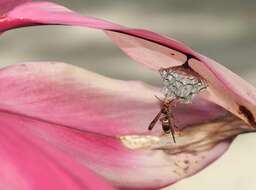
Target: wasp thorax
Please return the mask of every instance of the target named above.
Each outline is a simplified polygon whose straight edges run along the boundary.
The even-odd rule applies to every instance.
[[[176,68],[161,69],[159,70],[163,84],[163,88],[162,90],[166,98],[171,99],[177,99],[184,103],[188,103],[192,101],[193,96],[199,93],[199,92],[207,87],[207,85],[204,80],[199,77],[196,73],[188,71],[185,69],[181,67],[174,67]]]

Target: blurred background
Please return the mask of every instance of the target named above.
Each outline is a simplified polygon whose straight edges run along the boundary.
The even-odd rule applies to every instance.
[[[190,0],[129,0],[124,1],[106,0],[54,0],[54,2],[64,5],[85,15],[97,17],[112,21],[130,27],[148,29],[173,38],[183,42],[195,50],[221,63],[256,86],[256,65],[255,61],[256,53],[256,0],[216,0],[212,1]],[[107,39],[102,32],[91,29],[87,29],[76,27],[53,26],[45,27],[46,26],[14,30],[5,34],[0,38],[1,66],[30,61],[57,61],[71,63],[101,74],[119,79],[140,80],[153,84],[160,84],[158,75],[133,62]],[[255,175],[256,167],[255,161],[256,157],[256,136],[252,134],[239,137],[232,146],[227,154],[210,167],[193,177],[174,185],[171,189],[175,190],[196,189],[222,189],[235,190],[245,189],[249,190],[256,189]]]

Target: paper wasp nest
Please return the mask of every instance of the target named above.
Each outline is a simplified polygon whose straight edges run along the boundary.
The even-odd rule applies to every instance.
[[[177,68],[160,69],[159,71],[161,76],[161,80],[163,81],[163,87],[162,91],[167,99],[176,99],[184,103],[190,103],[194,95],[198,94],[203,89],[207,88],[207,85],[204,80],[199,77],[196,73],[192,72],[188,72],[187,70],[180,67],[175,67]]]

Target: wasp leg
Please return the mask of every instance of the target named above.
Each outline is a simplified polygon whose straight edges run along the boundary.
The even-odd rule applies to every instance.
[[[175,135],[175,131],[173,126],[171,122],[170,131],[171,129],[171,133],[174,143],[176,143]]]
[[[176,124],[175,123],[174,115],[171,113],[169,113],[169,117],[171,125],[172,125],[173,129],[175,132],[180,131],[180,130]]]
[[[178,128],[175,124],[174,117],[172,113],[170,111],[168,114],[168,118],[170,125],[170,129],[171,133],[174,143],[176,143],[175,135],[176,131]]]

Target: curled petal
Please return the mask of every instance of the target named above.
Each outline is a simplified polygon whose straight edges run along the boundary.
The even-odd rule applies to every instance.
[[[0,0],[0,15],[3,15],[17,6],[25,3],[28,2],[33,1],[31,0]]]
[[[193,70],[197,71],[199,74],[207,80],[209,85],[209,89],[207,94],[205,94],[205,98],[223,107],[234,114],[242,119],[249,124],[254,128],[256,128],[256,124],[255,120],[256,114],[256,91],[255,87],[250,84],[228,69],[214,61],[206,57],[199,55],[203,61],[200,61],[193,59],[189,62],[189,64]]]
[[[199,74],[207,82],[208,86],[206,93],[203,94],[204,98],[217,104],[236,115],[255,128],[256,124],[255,118],[256,116],[256,89],[250,84],[231,71],[213,60],[206,57],[192,50],[179,42],[158,35],[144,30],[131,30],[126,33],[122,33],[107,31],[106,32],[117,45],[129,56],[136,60],[136,61],[156,70],[163,68],[168,68],[180,66],[185,68],[189,67],[188,72],[192,70]]]
[[[91,17],[84,17],[74,12],[63,6],[58,5],[53,3],[45,2],[32,2],[23,4],[8,12],[8,14],[4,15],[0,22],[0,31],[2,32],[11,29],[26,26],[47,24],[54,25],[54,24],[71,25],[83,26],[100,29],[105,29],[120,28],[124,28],[113,23]]]

